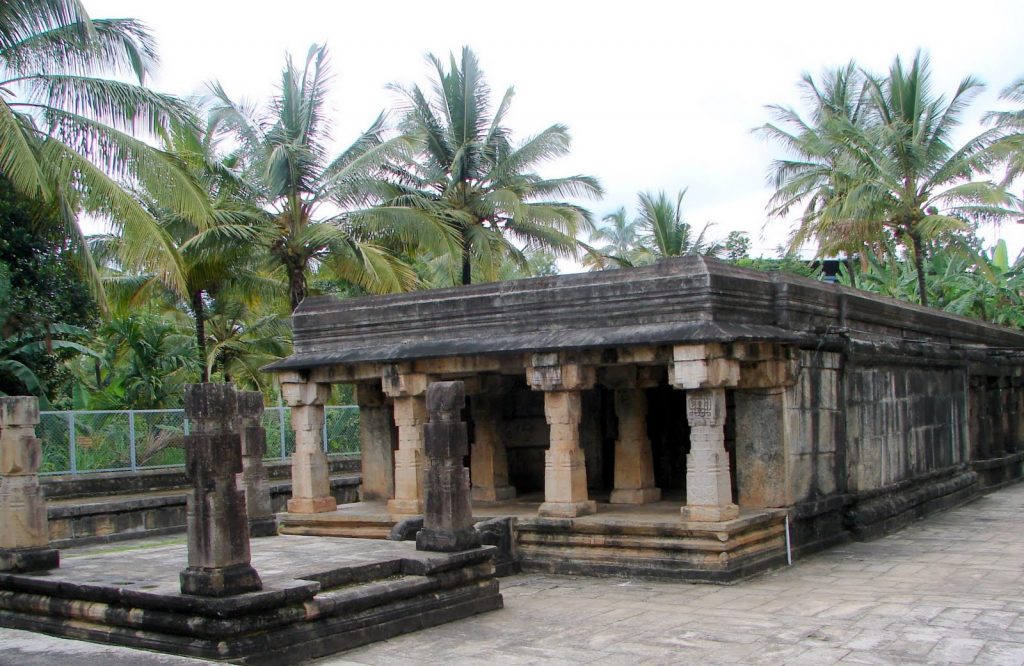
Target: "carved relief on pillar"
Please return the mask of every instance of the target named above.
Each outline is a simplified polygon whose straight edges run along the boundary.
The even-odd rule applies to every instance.
[[[725,388],[686,391],[687,417],[690,427],[690,452],[687,456],[686,490],[687,504],[680,511],[685,521],[713,522],[735,519],[739,514],[738,508],[732,501],[729,458],[725,448],[724,428],[726,415]]]
[[[287,511],[294,513],[316,513],[336,510],[337,504],[330,491],[329,468],[326,455],[323,450],[324,405],[330,394],[330,385],[310,382],[304,383],[286,382],[281,385],[283,399],[291,409],[291,420],[295,438],[295,448],[292,458],[292,497],[287,504]]]
[[[393,514],[414,515],[423,513],[424,463],[424,426],[427,421],[425,394],[430,379],[426,374],[406,372],[402,366],[392,365],[385,367],[382,373],[382,386],[384,393],[393,399],[393,418],[398,430],[398,448],[394,453],[394,498],[388,501],[388,511]]]
[[[713,343],[707,344],[683,345],[673,346],[672,361],[669,367],[669,383],[677,388],[684,389],[696,389],[738,385],[739,377],[739,362],[728,353],[724,345]]]

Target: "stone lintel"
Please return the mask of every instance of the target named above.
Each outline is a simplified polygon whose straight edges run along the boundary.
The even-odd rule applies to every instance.
[[[483,356],[475,355],[468,356],[427,359],[421,359],[413,362],[413,371],[417,373],[452,376],[463,375],[471,375],[483,372],[495,372],[501,369],[501,360],[495,356]]]
[[[335,365],[313,368],[309,374],[309,380],[314,382],[331,383],[350,383],[380,378],[381,373],[381,365],[376,363],[356,363],[358,364]]]
[[[324,405],[330,397],[330,385],[325,383],[308,382],[301,383],[281,382],[282,399],[290,407]]]
[[[662,368],[653,366],[623,365],[603,366],[597,369],[597,383],[608,388],[617,389],[635,388],[642,389],[659,386],[664,373]]]
[[[382,390],[378,375],[374,381],[362,381],[355,384],[354,397],[357,405],[361,408],[380,408],[389,405],[389,400]]]
[[[794,347],[766,343],[737,345],[736,349],[743,349],[743,354],[736,354],[740,364],[738,388],[749,389],[764,389],[778,387],[789,387],[795,385],[798,380],[800,371],[799,358]]]

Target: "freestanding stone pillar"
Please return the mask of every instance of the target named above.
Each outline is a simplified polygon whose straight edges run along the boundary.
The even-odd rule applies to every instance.
[[[239,433],[241,438],[242,472],[239,478],[245,493],[245,500],[251,537],[277,536],[277,525],[271,502],[268,474],[262,460],[266,452],[266,434],[261,418],[264,412],[263,394],[258,391],[239,391],[237,395],[239,422]]]
[[[295,437],[295,449],[292,456],[292,496],[287,503],[287,511],[293,513],[317,513],[337,510],[337,502],[331,493],[328,461],[323,449],[324,404],[329,396],[330,385],[310,382],[304,383],[282,382],[281,388],[284,399],[291,409],[291,419]]]
[[[41,463],[41,443],[35,436],[35,425],[39,423],[38,399],[34,397],[17,396],[13,397],[0,397],[0,499],[0,571],[37,571],[59,567],[59,551],[50,547],[45,503],[38,480],[38,470]]]
[[[690,452],[687,457],[686,485],[687,503],[680,511],[684,521],[713,522],[735,519],[739,514],[738,506],[732,502],[729,457],[724,445],[724,429],[726,414],[725,386],[737,386],[739,379],[739,364],[720,343],[719,344],[678,345],[673,348],[673,361],[669,369],[669,382],[676,388],[686,390],[687,416],[690,427]]]
[[[615,390],[615,408],[618,421],[618,436],[615,442],[614,457],[614,488],[610,496],[610,504],[640,504],[659,501],[661,497],[661,489],[656,487],[651,443],[647,435],[647,398],[642,388],[620,388]]]
[[[356,401],[359,407],[359,432],[361,456],[361,474],[360,497],[363,501],[386,501],[394,497],[394,430],[392,409],[380,387],[379,382],[361,382],[356,385],[355,393]]]
[[[427,420],[425,396],[428,380],[426,375],[419,373],[400,373],[394,367],[382,374],[382,387],[385,394],[393,398],[393,411],[394,421],[398,429],[398,448],[394,453],[395,466],[394,475],[394,498],[388,501],[388,511],[393,514],[414,515],[424,513],[424,426]]]
[[[508,474],[507,451],[500,432],[501,418],[501,402],[500,395],[494,386],[485,386],[483,390],[472,397],[471,405],[474,424],[474,441],[472,446],[470,460],[471,466],[472,500],[484,502],[494,502],[514,498],[516,494],[515,488],[509,485]]]
[[[427,390],[426,403],[429,419],[424,429],[426,462],[424,493],[425,506],[423,527],[417,534],[417,550],[452,552],[480,547],[480,537],[474,528],[470,500],[470,482],[468,472],[461,461],[468,452],[467,428],[460,415],[465,403],[465,389],[462,381],[432,383]]]
[[[592,387],[595,379],[593,368],[569,361],[558,354],[533,354],[528,360],[527,369],[528,381],[532,388],[544,391],[545,418],[549,426],[550,445],[545,454],[545,500],[538,512],[540,516],[575,517],[596,512],[596,502],[588,499],[585,456],[580,444],[579,424],[581,420],[581,389]]]
[[[192,485],[187,504],[188,566],[180,575],[182,593],[218,597],[260,590],[262,586],[259,576],[250,563],[249,530],[244,493],[238,489],[237,476],[242,470],[241,438],[237,430],[238,420],[237,394],[230,384],[186,384],[185,393],[185,413],[192,427],[185,439],[186,451],[186,474]]]

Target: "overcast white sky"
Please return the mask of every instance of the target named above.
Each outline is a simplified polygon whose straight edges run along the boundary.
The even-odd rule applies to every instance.
[[[385,84],[427,82],[426,52],[443,55],[469,44],[477,53],[494,94],[513,84],[517,92],[508,124],[519,139],[558,121],[569,126],[574,140],[572,154],[545,171],[552,175],[583,173],[599,177],[607,192],[604,200],[587,204],[599,217],[623,205],[633,209],[637,191],[689,187],[683,210],[690,223],[715,222],[712,236],[723,237],[733,228],[751,232],[756,252],[770,255],[786,237],[789,221],[765,222],[765,171],[779,151],[749,131],[770,119],[765,104],[800,104],[796,83],[804,70],[815,74],[853,59],[866,68],[882,73],[897,54],[909,60],[919,46],[930,53],[936,89],[949,94],[964,75],[974,74],[988,84],[962,129],[963,138],[979,131],[978,119],[985,110],[999,107],[998,92],[1024,73],[1024,3],[1019,0],[810,2],[586,2],[574,0],[341,2],[326,0],[174,0],[84,0],[92,17],[135,17],[149,25],[159,43],[162,64],[152,84],[161,91],[182,94],[201,92],[206,81],[220,80],[232,96],[261,100],[273,93],[287,51],[302,59],[312,42],[329,44],[335,78],[332,86],[333,134],[339,145],[346,145],[381,111],[397,101]],[[1006,225],[986,235],[1007,237],[1015,254],[1024,244],[1024,229]]]

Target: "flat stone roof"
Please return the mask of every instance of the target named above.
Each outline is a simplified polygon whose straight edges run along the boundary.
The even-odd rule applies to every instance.
[[[832,284],[780,273],[744,269],[709,258],[696,256],[668,259],[646,267],[537,278],[342,300],[332,296],[308,297],[293,313],[294,355],[266,367],[269,371],[303,370],[321,366],[486,354],[505,354],[651,345],[744,341],[806,342],[820,335],[842,333],[857,341],[899,341],[1024,350],[1024,332]]]

